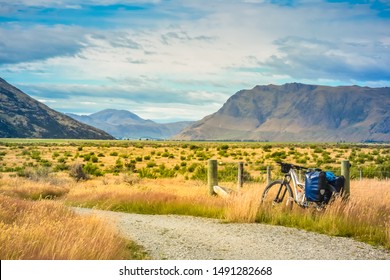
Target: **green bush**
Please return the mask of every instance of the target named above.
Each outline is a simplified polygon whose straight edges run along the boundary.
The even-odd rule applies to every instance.
[[[64,171],[69,169],[69,166],[67,164],[63,163],[60,163],[56,165],[53,170],[56,172],[60,171]]]
[[[224,182],[235,182],[237,181],[238,171],[238,165],[236,164],[225,164],[223,168],[219,168],[218,173],[218,180]],[[250,181],[253,179],[252,178],[248,172],[244,169],[243,180],[246,181]]]
[[[65,163],[66,162],[66,158],[65,157],[61,157],[57,159],[57,162],[60,163]]]
[[[195,171],[198,166],[198,164],[194,163],[192,164],[187,168],[188,172],[192,173],[193,172]]]
[[[137,156],[135,160],[138,162],[142,162],[143,160],[141,156],[138,157]]]
[[[200,180],[206,182],[207,182],[208,172],[207,167],[206,167],[202,165],[198,165],[195,170],[193,175],[192,175],[191,179],[196,180]]]
[[[148,168],[152,168],[156,166],[156,163],[153,161],[149,162],[148,162],[146,166]]]
[[[65,151],[64,154],[65,157],[72,157],[72,156],[71,152],[67,151]]]
[[[157,176],[154,171],[148,168],[143,168],[139,170],[138,171],[139,177],[142,178],[156,179],[157,177]]]
[[[41,166],[46,167],[51,167],[52,165],[53,164],[49,161],[45,159],[41,159],[39,162]]]
[[[100,170],[98,166],[90,162],[89,162],[83,167],[83,171],[87,174],[95,176],[103,176],[103,172]]]
[[[41,159],[41,155],[40,151],[36,150],[32,150],[30,154],[31,158],[35,160],[40,161]]]
[[[90,160],[94,163],[97,163],[99,160],[97,156],[93,155],[92,155]]]
[[[225,150],[225,151],[229,149],[229,145],[225,144],[223,145],[222,145],[218,148],[221,150]]]
[[[133,162],[128,162],[130,163],[125,163],[125,166],[126,170],[133,172],[135,172],[136,168],[136,164]]]
[[[272,146],[273,145],[264,145],[263,147],[263,151],[266,152],[271,152]]]
[[[89,154],[84,154],[86,155],[81,155],[81,156],[84,160],[85,161],[89,161],[91,159],[91,155]]]
[[[170,169],[168,168],[163,164],[159,166],[158,171],[160,175],[159,176],[159,177],[164,178],[172,178],[176,176],[176,170],[174,169]]]

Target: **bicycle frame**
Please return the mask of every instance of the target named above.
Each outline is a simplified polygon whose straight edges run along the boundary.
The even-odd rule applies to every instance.
[[[289,185],[293,192],[295,202],[299,204],[299,205],[303,205],[305,201],[304,187],[304,183],[300,182],[297,174],[295,169],[291,168],[290,168],[289,172],[285,174],[284,181],[285,182]],[[290,182],[292,181],[292,187],[290,183]]]

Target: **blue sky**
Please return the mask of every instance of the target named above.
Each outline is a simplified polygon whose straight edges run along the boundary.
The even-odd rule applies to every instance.
[[[240,90],[252,88],[257,85],[297,82],[328,85],[356,85],[377,87],[390,86],[390,1],[324,1],[214,0],[183,1],[177,0],[0,0],[0,76],[40,101],[61,112],[81,114],[89,114],[108,108],[129,110],[144,118],[165,122],[180,120],[197,120],[218,110],[231,95]]]

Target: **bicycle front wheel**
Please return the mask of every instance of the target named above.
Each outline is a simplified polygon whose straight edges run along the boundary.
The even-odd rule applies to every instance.
[[[281,180],[271,182],[269,185],[266,186],[262,195],[262,204],[282,205],[291,206],[291,208],[294,201],[293,194],[291,187],[286,183]]]

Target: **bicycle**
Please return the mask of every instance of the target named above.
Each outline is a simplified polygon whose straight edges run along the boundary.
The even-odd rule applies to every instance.
[[[274,205],[285,203],[287,207],[292,208],[293,204],[295,203],[301,207],[306,208],[310,206],[314,206],[318,209],[323,209],[327,203],[319,202],[315,202],[307,201],[305,194],[305,183],[300,181],[299,182],[299,177],[296,172],[297,170],[316,171],[322,171],[318,168],[309,168],[292,164],[280,162],[276,162],[281,166],[281,170],[284,175],[283,180],[277,180],[273,181],[267,185],[263,192],[262,197],[262,203],[271,203]],[[330,189],[332,196],[332,201],[336,193],[335,190]]]

